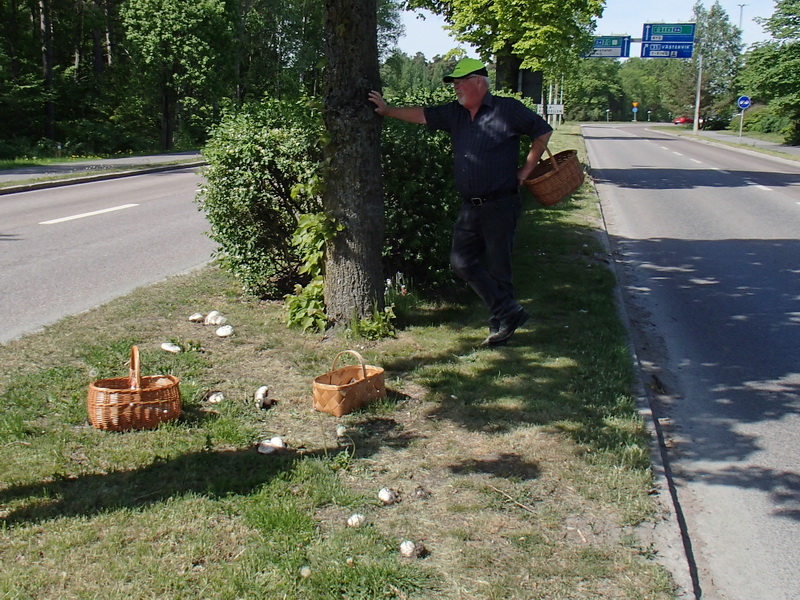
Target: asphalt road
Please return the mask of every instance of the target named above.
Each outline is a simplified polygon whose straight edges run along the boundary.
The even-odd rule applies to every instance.
[[[688,597],[734,600],[776,600],[800,598],[800,368],[800,163],[770,159],[652,131],[641,125],[584,125],[583,131],[615,258],[634,343],[657,427],[663,437],[663,454],[674,488],[678,518],[682,521],[688,570]]]
[[[210,259],[215,246],[205,233],[209,228],[205,217],[193,202],[202,179],[194,167],[66,186],[0,195],[0,312],[0,343],[4,343],[53,323],[63,317],[90,309],[138,288],[206,264]]]

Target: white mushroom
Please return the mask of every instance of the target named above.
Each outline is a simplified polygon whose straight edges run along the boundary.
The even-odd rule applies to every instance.
[[[219,314],[213,318],[209,324],[217,326],[220,326],[226,324],[228,320],[227,317],[226,317],[221,314]]]
[[[203,314],[198,312],[196,312],[189,316],[189,321],[192,322],[197,323],[201,323],[203,322],[205,318]]]
[[[171,379],[164,377],[158,377],[157,379],[151,382],[151,386],[157,388],[170,386],[173,383]]]
[[[386,505],[392,504],[398,501],[399,497],[396,491],[388,487],[384,487],[379,491],[378,496],[381,501]]]
[[[347,434],[347,428],[343,425],[338,425],[336,429],[336,432],[337,438],[341,438],[346,436]]]
[[[216,391],[210,393],[207,397],[207,402],[214,404],[222,402],[224,399],[224,395],[221,391]]]
[[[270,454],[275,453],[277,449],[273,446],[271,444],[269,440],[262,440],[257,446],[257,451],[262,454]]]
[[[285,448],[285,443],[283,439],[279,436],[275,436],[270,439],[270,443],[273,447],[277,449],[281,449]]]
[[[411,558],[417,556],[417,546],[414,542],[409,540],[404,540],[400,545],[400,554],[404,557]]]
[[[219,311],[214,310],[207,314],[204,320],[204,323],[208,325],[212,325],[214,324],[214,320],[220,315]]]
[[[216,330],[216,335],[220,337],[228,337],[232,335],[234,331],[232,325],[223,325]]]
[[[366,517],[362,514],[354,514],[348,518],[347,522],[347,526],[356,528],[362,526],[366,521]]]
[[[178,345],[170,342],[166,342],[161,344],[161,349],[167,352],[172,353],[180,353],[183,349]]]
[[[260,386],[256,391],[254,395],[254,400],[257,407],[261,409],[265,409],[269,407],[272,403],[271,399],[268,398],[268,394],[269,390],[268,386]]]
[[[307,565],[303,565],[300,569],[300,576],[304,578],[310,577],[311,573],[311,568]]]

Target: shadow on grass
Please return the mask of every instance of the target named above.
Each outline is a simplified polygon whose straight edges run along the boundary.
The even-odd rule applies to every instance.
[[[265,457],[254,450],[221,452],[215,451],[191,453],[168,460],[156,460],[145,468],[86,475],[12,487],[0,492],[0,504],[7,505],[17,499],[30,499],[25,505],[9,512],[2,521],[8,525],[27,521],[33,522],[62,517],[89,516],[102,512],[124,509],[135,509],[176,496],[191,493],[220,498],[233,494],[247,494],[292,467],[297,457],[293,452]]]
[[[533,316],[530,324],[516,333],[509,346],[493,349],[478,349],[485,334],[485,310],[476,303],[462,306],[447,305],[440,311],[424,315],[422,322],[452,332],[452,344],[436,344],[438,349],[409,358],[397,358],[383,365],[387,373],[406,374],[412,372],[436,403],[430,417],[450,420],[465,429],[501,433],[529,424],[559,427],[567,421],[571,425],[563,430],[580,442],[606,448],[619,443],[622,436],[602,423],[610,414],[632,415],[636,410],[629,405],[619,406],[616,399],[630,388],[630,366],[613,304],[613,279],[608,270],[597,265],[589,231],[559,222],[555,215],[578,208],[569,202],[553,209],[529,211],[521,221],[517,247],[517,296]],[[18,505],[5,515],[5,523],[37,521],[66,516],[88,516],[103,511],[137,508],[187,493],[218,497],[248,493],[288,471],[300,457],[319,456],[330,450],[313,449],[297,453],[290,451],[277,455],[263,456],[254,451],[202,451],[158,461],[139,469],[87,475],[12,487],[0,492],[0,503]],[[359,427],[364,434],[357,447],[358,458],[367,457],[386,447],[405,447],[416,440],[416,435],[404,430],[393,416],[391,404],[409,400],[391,391],[385,413],[365,411],[360,416]],[[524,478],[535,478],[539,467],[522,463],[511,454],[494,457],[466,457],[451,469],[492,473]],[[195,423],[199,415],[187,415]],[[462,297],[473,300],[468,291]]]
[[[353,452],[353,448],[345,444],[322,448],[288,448],[269,455],[262,455],[255,449],[224,451],[211,450],[189,453],[170,459],[157,458],[144,468],[57,478],[49,481],[10,487],[0,492],[0,506],[7,506],[21,500],[25,502],[23,506],[5,512],[0,522],[9,525],[66,517],[89,516],[108,511],[140,508],[186,494],[196,494],[212,498],[251,494],[270,481],[292,471],[298,461],[310,458],[333,458],[341,452]],[[403,448],[413,442],[417,436],[404,430],[394,418],[362,412],[357,452],[358,458],[366,458],[386,447]],[[213,416],[198,408],[188,407],[181,419],[182,424],[197,425]],[[394,404],[408,397],[388,389],[385,403]]]

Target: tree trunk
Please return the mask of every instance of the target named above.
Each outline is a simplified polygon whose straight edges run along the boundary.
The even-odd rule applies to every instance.
[[[54,64],[52,32],[50,6],[48,0],[39,0],[41,45],[42,71],[46,98],[44,109],[44,137],[51,140],[55,140],[55,105],[52,98],[54,82],[53,70]]]
[[[336,324],[346,324],[353,316],[364,317],[371,314],[376,303],[379,309],[383,309],[383,278],[381,257],[384,239],[384,209],[381,177],[380,122],[367,98],[368,90],[379,89],[376,0],[325,0],[326,18],[325,28],[327,63],[324,76],[324,99],[323,118],[329,137],[325,155],[328,164],[323,201],[326,213],[345,228],[328,246],[326,253],[325,300],[329,319]]]
[[[176,102],[175,94],[171,86],[168,82],[168,76],[164,74],[160,88],[161,120],[161,146],[163,150],[167,151],[172,149],[174,133]]]

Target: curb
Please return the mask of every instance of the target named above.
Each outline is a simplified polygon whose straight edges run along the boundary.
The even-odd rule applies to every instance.
[[[632,336],[632,326],[620,285],[619,268],[608,231],[605,214],[593,178],[589,174],[596,199],[601,221],[600,240],[609,257],[609,266],[616,280],[615,297],[618,313],[627,333],[627,345],[634,367],[635,376],[633,393],[636,397],[637,407],[648,434],[653,477],[657,503],[666,515],[659,521],[654,521],[651,532],[657,551],[657,557],[653,560],[669,571],[676,586],[673,597],[677,600],[696,600],[693,560],[691,556],[691,544],[669,465],[664,433],[654,410],[652,396],[648,393],[644,378],[645,370],[636,351]]]
[[[800,157],[794,158],[793,154],[756,146],[743,147],[736,142],[729,142],[699,135],[685,135],[661,130],[649,129],[648,130],[658,133],[662,133],[673,137],[710,145],[720,146],[735,151],[752,156],[771,159],[796,167],[800,164]],[[778,152],[782,156],[777,156]]]
[[[133,167],[129,170],[106,173],[79,175],[71,178],[65,179],[41,180],[23,184],[0,187],[0,195],[5,195],[35,190],[59,187],[91,182],[108,180],[126,177],[167,171],[188,168],[195,168],[206,165],[207,161],[193,161],[185,163],[151,167]]]

